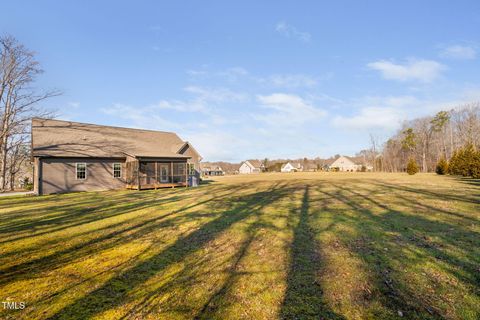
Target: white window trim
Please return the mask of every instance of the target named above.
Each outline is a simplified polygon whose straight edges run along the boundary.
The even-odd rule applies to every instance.
[[[86,180],[87,178],[87,163],[83,162],[79,163],[75,163],[75,176],[76,180]],[[85,177],[84,179],[78,178],[78,166],[79,164],[83,164],[85,167]]]
[[[113,163],[112,166],[112,171],[113,169],[112,173],[113,177],[117,179],[121,179],[122,177],[122,164],[120,163]],[[120,175],[119,177],[115,177],[115,165],[118,165],[116,164],[120,165]]]
[[[188,163],[187,161],[187,172],[189,176],[194,175],[196,174],[196,170],[195,165],[194,163]]]

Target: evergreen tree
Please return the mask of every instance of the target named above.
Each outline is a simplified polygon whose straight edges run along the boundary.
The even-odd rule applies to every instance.
[[[473,144],[467,144],[466,146],[454,152],[450,160],[448,172],[453,175],[461,175],[467,177],[480,178],[480,151],[475,150]]]
[[[436,173],[440,175],[445,175],[448,171],[448,163],[444,157],[442,157],[438,162],[436,166]]]
[[[407,172],[409,175],[413,175],[417,173],[418,173],[419,169],[417,164],[414,158],[412,157],[410,157],[407,164]]]

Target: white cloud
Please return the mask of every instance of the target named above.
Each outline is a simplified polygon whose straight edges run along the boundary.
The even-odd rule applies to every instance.
[[[215,78],[219,78],[223,80],[226,80],[230,82],[235,82],[243,77],[248,76],[248,72],[245,68],[237,66],[215,71],[210,70],[209,66],[204,64],[198,69],[189,69],[185,71],[190,77],[192,79],[199,80],[197,79]]]
[[[247,99],[247,96],[230,90],[225,88],[208,88],[196,86],[190,86],[183,89],[187,92],[193,95],[192,99],[186,100],[160,100],[159,102],[143,106],[133,106],[118,103],[100,110],[105,114],[112,115],[125,120],[131,120],[135,126],[139,127],[156,129],[161,128],[167,128],[162,130],[171,130],[179,127],[177,122],[173,122],[167,121],[165,117],[175,117],[175,114],[167,114],[166,110],[182,113],[186,113],[191,117],[193,113],[202,114],[208,114],[210,123],[221,125],[226,123],[226,119],[219,114],[215,113],[215,105],[226,102],[233,103],[239,102]],[[196,121],[194,127],[198,128],[203,126],[202,122]]]
[[[333,119],[333,125],[339,128],[352,129],[393,129],[397,128],[405,114],[400,110],[394,108],[376,107],[367,107],[362,109],[361,109],[359,113],[351,117],[338,116]]]
[[[289,88],[306,87],[312,87],[318,84],[318,80],[316,78],[306,75],[301,74],[297,74],[283,75],[278,74],[270,76],[266,79],[261,79],[261,82],[266,82],[273,85],[273,86]]]
[[[218,72],[218,76],[226,78],[229,81],[235,81],[244,76],[248,75],[248,74],[247,70],[241,67],[233,67],[222,71]]]
[[[154,111],[158,111],[163,109],[167,109],[172,110],[179,112],[200,112],[207,113],[209,108],[200,101],[196,100],[189,101],[173,100],[162,100],[156,104],[151,105],[146,108]]]
[[[237,161],[239,160],[239,150],[246,150],[251,144],[251,142],[243,140],[239,135],[234,135],[227,133],[223,130],[217,130],[210,128],[209,131],[204,130],[190,134],[186,134],[184,138],[192,143],[206,161],[212,160]]]
[[[385,79],[402,81],[415,80],[425,82],[430,82],[438,78],[442,72],[447,68],[443,65],[433,60],[422,60],[410,59],[402,64],[384,60],[379,60],[366,65],[371,69],[379,71]]]
[[[469,46],[454,45],[446,48],[440,53],[440,56],[446,58],[465,60],[471,59],[475,59],[476,57],[476,50],[473,48]]]
[[[326,115],[325,111],[316,107],[308,101],[296,95],[281,93],[275,93],[273,94],[264,96],[260,95],[256,97],[264,109],[272,110],[272,112],[265,114],[256,114],[252,116],[257,120],[263,121],[268,124],[276,126],[286,126],[299,125],[309,121],[314,121],[324,117]]]
[[[352,130],[374,130],[378,129],[387,130],[395,130],[407,116],[412,113],[411,109],[417,109],[423,103],[414,96],[368,96],[351,102],[347,110],[360,110],[349,115],[340,115],[333,118],[332,123],[335,127]]]
[[[127,121],[135,127],[146,129],[161,130],[167,131],[181,128],[180,123],[172,122],[165,119],[161,116],[154,110],[154,106],[146,107],[138,107],[121,104],[113,104],[112,106],[101,109],[101,112]]]
[[[242,101],[247,99],[247,95],[240,93],[235,92],[226,88],[209,88],[197,86],[188,86],[183,89],[188,92],[196,95],[196,100],[204,102],[225,102],[223,101],[237,102]]]
[[[195,77],[204,76],[208,75],[208,72],[204,70],[200,70],[190,69],[185,72],[190,76]]]
[[[277,32],[288,38],[294,38],[303,42],[310,42],[311,40],[311,35],[307,32],[299,31],[297,28],[282,21],[276,24],[275,29]]]

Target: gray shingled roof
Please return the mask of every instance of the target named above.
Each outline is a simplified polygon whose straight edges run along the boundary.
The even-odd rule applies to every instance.
[[[248,162],[256,168],[260,168],[262,164],[262,162],[258,160],[247,160]]]
[[[166,157],[189,158],[177,152],[186,144],[175,133],[167,132],[88,124],[68,121],[34,118],[32,122],[32,138],[33,156],[78,157],[124,157],[128,155],[140,157]]]

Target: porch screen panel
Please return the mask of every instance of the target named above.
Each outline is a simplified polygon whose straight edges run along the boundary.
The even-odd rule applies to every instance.
[[[155,164],[154,162],[148,162],[146,165],[146,175],[147,179],[146,183],[149,184],[156,183]]]
[[[186,163],[173,163],[173,182],[176,183],[185,183],[186,181]]]
[[[137,168],[138,162],[134,161],[129,161],[127,162],[126,163],[126,180],[127,184],[137,184],[138,170]]]

